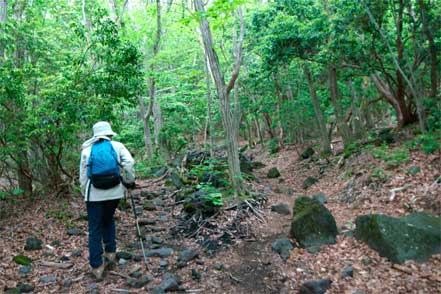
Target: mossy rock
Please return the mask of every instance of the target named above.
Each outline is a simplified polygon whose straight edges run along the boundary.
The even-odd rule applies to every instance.
[[[425,261],[433,254],[441,253],[441,218],[432,216],[424,213],[413,213],[400,218],[395,218],[385,215],[380,214],[364,215],[357,217],[355,235],[357,239],[366,243],[373,249],[379,252],[380,255],[396,263],[401,263],[407,260]]]
[[[312,198],[316,200],[322,204],[326,204],[328,201],[327,197],[322,193],[319,193],[312,196]]]
[[[311,157],[315,152],[313,148],[312,147],[308,147],[307,149],[302,152],[301,157],[303,159],[307,159]]]
[[[31,264],[32,262],[32,260],[30,258],[23,255],[17,255],[13,257],[14,262],[16,262],[18,264],[26,266]]]
[[[336,236],[338,232],[335,220],[334,218],[328,209],[318,201],[305,196],[301,196],[296,199],[293,211],[293,218],[291,226],[291,235],[299,243],[301,247],[305,248],[313,246],[319,246],[325,244],[334,244],[336,241]]]
[[[267,175],[268,178],[276,178],[280,177],[281,174],[280,173],[276,167],[271,168],[268,172]]]
[[[421,173],[421,168],[418,166],[412,166],[408,169],[407,173],[412,176],[413,176],[419,173],[420,171]]]
[[[302,185],[302,188],[305,190],[312,186],[313,185],[318,181],[317,178],[313,177],[310,177],[306,178]]]

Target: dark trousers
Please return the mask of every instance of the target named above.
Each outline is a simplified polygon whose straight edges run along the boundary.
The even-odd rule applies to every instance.
[[[103,243],[105,252],[111,253],[116,251],[116,234],[114,216],[115,210],[120,199],[112,200],[94,202],[86,202],[88,217],[88,227],[89,235],[88,239],[89,257],[89,262],[92,268],[96,268],[102,265]]]

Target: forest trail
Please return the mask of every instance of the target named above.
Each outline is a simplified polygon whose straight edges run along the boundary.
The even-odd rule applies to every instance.
[[[89,275],[85,213],[84,203],[81,198],[70,198],[59,202],[31,203],[25,215],[15,215],[20,222],[0,223],[2,256],[0,260],[1,283],[0,288],[13,288],[19,283],[33,287],[35,293],[161,293],[157,287],[167,284],[179,293],[298,293],[302,284],[307,281],[329,278],[333,281],[327,293],[369,294],[380,293],[437,293],[441,288],[441,255],[435,255],[426,263],[409,262],[397,267],[364,244],[351,237],[355,216],[368,212],[379,212],[391,215],[402,215],[407,211],[390,199],[387,190],[417,180],[421,185],[414,185],[405,193],[398,193],[397,198],[409,197],[422,191],[437,193],[428,189],[438,168],[439,155],[424,156],[420,153],[411,154],[412,161],[395,170],[396,178],[386,185],[372,185],[361,189],[355,184],[350,184],[353,177],[344,175],[361,174],[357,178],[357,183],[363,182],[363,172],[373,159],[361,154],[347,162],[345,168],[337,167],[338,157],[328,162],[322,161],[299,160],[295,147],[289,145],[276,156],[268,157],[265,152],[253,151],[252,159],[265,163],[265,167],[254,172],[258,180],[252,183],[254,190],[267,194],[267,202],[259,208],[260,218],[251,213],[241,214],[235,210],[229,210],[207,222],[192,239],[176,232],[181,205],[173,205],[173,188],[165,186],[163,181],[149,179],[138,183],[146,187],[133,193],[140,214],[141,227],[146,236],[145,246],[148,253],[156,256],[148,258],[151,274],[144,269],[131,208],[127,206],[116,212],[118,239],[119,262],[106,272],[105,281],[97,282]],[[340,232],[336,244],[323,246],[319,252],[312,253],[297,247],[290,251],[286,261],[273,251],[272,245],[278,238],[290,238],[292,209],[295,198],[302,194],[312,195],[322,193],[328,198],[326,205],[334,216]],[[24,243],[31,236],[42,240],[42,249],[34,251],[23,251]],[[15,264],[11,258],[18,254],[23,254],[34,260],[29,268]],[[423,166],[423,171],[414,180],[403,174],[412,165]],[[319,181],[307,190],[302,188],[303,182],[309,176],[316,176]],[[277,167],[282,175],[278,178],[270,179],[265,175],[271,167]],[[352,185],[351,195],[357,195],[354,201],[340,201],[346,190]],[[283,204],[290,210],[284,214],[273,211],[272,206]],[[47,262],[71,265],[65,269],[45,266]],[[343,271],[352,272],[352,277],[342,277]],[[228,223],[235,226],[222,227],[221,223]],[[139,280],[126,278],[130,273]],[[425,205],[414,200],[415,207]]]

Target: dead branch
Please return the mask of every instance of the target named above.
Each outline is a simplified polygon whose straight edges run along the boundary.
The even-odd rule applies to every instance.
[[[72,267],[74,265],[71,263],[60,263],[45,261],[43,261],[39,263],[41,264],[39,265],[43,266],[50,267],[61,269],[68,269]]]
[[[110,271],[109,274],[121,277],[127,280],[128,280],[132,279],[128,276],[124,274],[119,273],[114,271]]]

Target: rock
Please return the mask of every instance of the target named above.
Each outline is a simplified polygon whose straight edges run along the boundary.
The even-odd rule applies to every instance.
[[[140,196],[143,198],[150,199],[152,199],[156,198],[160,196],[158,193],[151,191],[145,190],[143,190],[140,192]]]
[[[32,292],[34,290],[34,286],[29,284],[25,284],[20,282],[17,285],[17,287],[20,291],[20,293],[25,293]]]
[[[407,173],[412,176],[413,176],[420,172],[421,170],[422,169],[418,166],[412,166],[408,169]]]
[[[164,268],[168,266],[168,262],[165,260],[161,260],[159,264],[160,266],[160,267]]]
[[[60,240],[55,240],[53,241],[52,241],[50,245],[54,247],[59,247],[61,244]]]
[[[313,185],[318,181],[315,177],[309,176],[311,177],[306,178],[303,183],[302,186],[303,189],[305,190],[312,186]]]
[[[169,256],[173,253],[173,249],[171,248],[163,247],[161,248],[147,251],[146,253],[146,257],[159,257],[164,258]]]
[[[74,236],[83,235],[83,233],[80,229],[74,228],[69,229],[67,230],[67,234],[70,236]]]
[[[73,282],[71,278],[67,278],[63,280],[62,285],[64,288],[69,288],[72,284]]]
[[[151,225],[156,225],[157,221],[156,220],[146,219],[140,219],[139,218],[138,223],[140,226]],[[148,210],[147,208],[146,210]]]
[[[267,178],[277,178],[281,176],[281,175],[277,168],[275,167],[274,167],[270,169],[267,174]]]
[[[308,253],[312,254],[316,254],[320,252],[321,251],[321,247],[319,246],[313,246],[309,247],[306,249]]]
[[[64,255],[59,259],[62,261],[67,261],[71,259],[68,257],[69,256]]]
[[[20,289],[18,288],[13,288],[6,290],[5,294],[20,294]]]
[[[162,207],[164,206],[164,201],[158,198],[157,198],[153,200],[153,203],[155,206]]]
[[[330,279],[321,279],[319,280],[313,280],[303,283],[300,289],[300,294],[324,294],[330,286],[332,282]]]
[[[315,152],[313,148],[312,147],[308,147],[307,149],[302,152],[301,157],[303,159],[307,159],[311,157]]]
[[[135,279],[139,279],[142,275],[142,272],[138,271],[134,272],[129,275]]]
[[[47,275],[40,277],[39,281],[44,284],[48,284],[55,283],[56,281],[56,275]]]
[[[155,288],[154,293],[160,293],[170,291],[175,291],[179,290],[180,280],[178,276],[169,273],[165,273],[164,277],[162,281],[159,286]]]
[[[322,193],[319,193],[312,196],[312,198],[316,200],[322,204],[326,204],[328,201],[326,196]]]
[[[143,276],[142,278],[138,279],[130,279],[127,281],[127,285],[131,287],[139,289],[140,288],[141,288],[151,281],[153,280],[153,278],[149,276]]]
[[[22,276],[25,276],[32,271],[32,267],[29,265],[23,265],[25,266],[21,266],[19,270],[19,274]]]
[[[258,161],[252,163],[253,167],[253,169],[260,169],[266,166],[266,165],[261,162],[256,162]]]
[[[283,203],[279,203],[271,206],[271,211],[281,214],[285,215],[289,215],[291,212],[287,204]]]
[[[152,236],[151,238],[151,242],[155,244],[163,244],[164,242],[161,238],[156,236]]]
[[[344,203],[352,203],[356,200],[360,193],[357,188],[357,184],[356,179],[354,176],[345,183],[345,186],[342,191],[338,197],[339,201],[343,202]]]
[[[240,153],[239,156],[240,164],[240,168],[241,172],[249,174],[250,173],[251,173],[254,167],[252,162],[250,158],[244,154],[242,153]]]
[[[116,259],[123,259],[128,260],[132,259],[133,255],[133,254],[127,252],[121,251],[120,251],[116,253]]]
[[[118,262],[118,263],[120,267],[121,268],[125,268],[127,263],[127,260],[123,258],[120,258]]]
[[[39,239],[34,237],[30,237],[26,239],[26,244],[24,248],[26,250],[38,250],[42,249],[42,241]]]
[[[83,249],[76,249],[72,251],[71,256],[74,257],[79,257],[81,256],[83,251],[81,250]]]
[[[161,213],[158,218],[158,220],[163,222],[168,221],[168,217],[167,215],[169,214],[165,213]]]
[[[181,189],[184,185],[181,179],[177,173],[176,172],[172,172],[169,176],[169,178],[173,184],[177,189]]]
[[[156,208],[155,204],[151,201],[145,201],[143,204],[143,209],[148,211],[152,211],[156,210]]]
[[[348,268],[343,269],[341,273],[341,278],[352,277],[353,277],[354,273],[354,269],[352,267],[348,267]]]
[[[336,242],[337,228],[336,223],[334,218],[327,208],[318,201],[305,196],[301,196],[296,199],[293,211],[293,220],[291,226],[291,236],[303,247],[319,246],[325,244],[333,244]]]
[[[278,253],[282,259],[282,260],[286,261],[289,258],[290,254],[290,250],[294,249],[294,247],[290,241],[286,238],[282,238],[275,240],[272,244],[272,250]]]
[[[30,265],[32,262],[32,260],[30,258],[23,255],[17,255],[13,257],[13,261],[17,263],[18,264],[26,266]]]
[[[191,275],[193,280],[200,281],[201,279],[201,273],[199,273],[196,269],[192,269],[191,271]]]
[[[187,262],[188,262],[198,257],[199,254],[195,250],[187,248],[185,249],[179,253],[178,260],[178,266],[185,266]]]
[[[222,263],[215,263],[213,267],[214,269],[220,271],[224,269],[224,264]]]
[[[356,222],[355,237],[360,240],[366,243],[373,249],[379,252],[380,255],[396,263],[401,263],[407,260],[426,261],[431,255],[441,253],[441,218],[433,216],[424,213],[416,212],[400,218],[395,218],[380,214],[364,215],[357,217]]]

